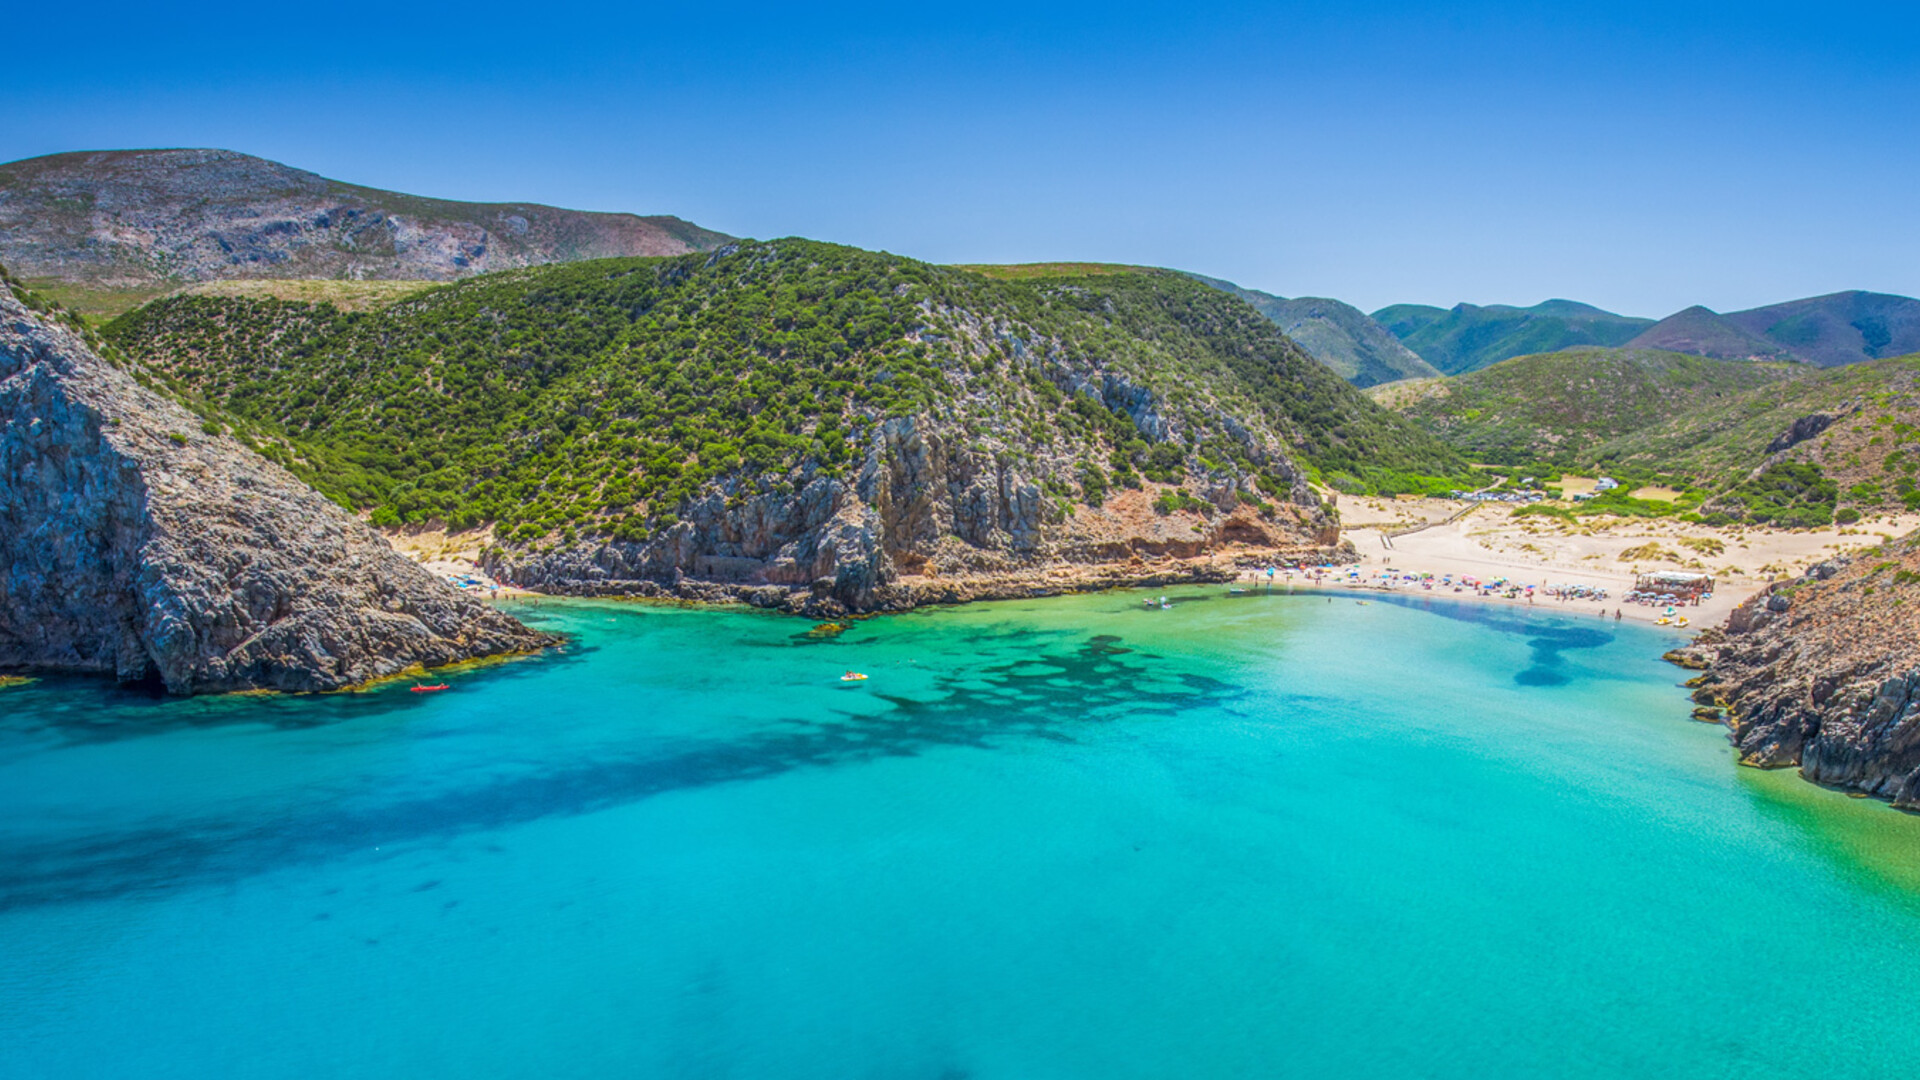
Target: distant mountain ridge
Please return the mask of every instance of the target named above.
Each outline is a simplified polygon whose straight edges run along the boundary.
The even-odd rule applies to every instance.
[[[1920,352],[1920,301],[1902,296],[1854,290],[1732,313],[1728,318],[1742,328],[1782,344],[1806,360],[1824,367],[1857,362],[1862,356],[1877,359]]]
[[[1575,301],[1553,299],[1530,307],[1460,304],[1450,309],[1411,304],[1395,305],[1375,311],[1371,317],[1443,374],[1453,375],[1475,371],[1511,357],[1553,352],[1578,346],[1622,346],[1653,324],[1653,320],[1623,316]]]
[[[1758,334],[1749,332],[1732,319],[1697,305],[1668,316],[1627,343],[1629,347],[1663,350],[1722,360],[1789,360],[1798,359],[1792,352]]]
[[[1656,321],[1619,315],[1575,301],[1551,300],[1529,307],[1460,304],[1451,309],[1415,304],[1392,305],[1371,316],[1410,349],[1446,374],[1464,374],[1516,357],[1587,346],[1623,346],[1683,353],[1725,360],[1793,360],[1826,368],[1920,352],[1920,299],[1853,290],[1722,314],[1697,305]]]
[[[673,255],[715,248],[731,238],[674,217],[576,211],[529,203],[472,203],[423,197],[348,184],[258,157],[218,149],[163,149],[66,153],[0,164],[0,261],[26,281],[83,310],[106,314],[187,284],[215,280],[261,278],[452,280],[481,272],[610,256]]]
[[[1241,298],[1274,322],[1307,352],[1353,384],[1363,388],[1404,379],[1437,377],[1440,372],[1397,339],[1388,329],[1358,309],[1339,300],[1317,297],[1284,298],[1197,274],[1190,274],[1194,279]]]
[[[1790,358],[1825,368],[1920,352],[1920,299],[1854,290],[1792,301],[1721,315],[1697,306],[1670,317],[1635,340],[1636,345],[1680,350],[1723,359]]]
[[[1440,373],[1357,308],[1335,299],[1308,297],[1288,299],[1189,271],[1171,271],[1242,300],[1276,325],[1309,355],[1359,389],[1404,379],[1435,377]],[[1161,269],[1123,264],[1053,262],[1022,264],[958,264],[954,268],[1000,280],[1018,281],[1067,276],[1100,277]]]

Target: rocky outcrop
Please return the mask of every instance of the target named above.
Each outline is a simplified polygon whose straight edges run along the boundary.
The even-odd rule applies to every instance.
[[[1886,798],[1903,807],[1920,807],[1920,544],[1912,534],[1881,549],[1811,567],[1801,579],[1778,583],[1737,607],[1723,630],[1710,631],[1674,658],[1705,673],[1691,684],[1701,711],[1726,723],[1742,763],[1759,767],[1797,766],[1808,780]]]
[[[92,672],[159,684],[176,694],[257,689],[308,691],[340,688],[410,668],[543,647],[554,640],[458,592],[399,555],[380,537],[291,476],[105,361],[75,334],[33,314],[0,285],[0,612],[0,670]]]
[[[1834,420],[1834,416],[1824,413],[1815,413],[1796,418],[1786,431],[1769,443],[1765,451],[1768,455],[1779,453],[1819,435],[1830,427]]]
[[[816,615],[908,609],[922,604],[1045,594],[1080,589],[1191,580],[1227,580],[1232,574],[1215,566],[1210,557],[1250,548],[1280,558],[1338,561],[1338,524],[1299,477],[1291,501],[1261,514],[1241,498],[1242,481],[1229,477],[1195,485],[1206,498],[1170,514],[1151,507],[1156,489],[1122,492],[1097,509],[1051,496],[1021,468],[1005,458],[968,448],[964,440],[924,417],[906,417],[878,424],[857,476],[839,480],[808,470],[789,491],[731,499],[723,492],[710,493],[671,528],[645,542],[575,543],[540,552],[489,552],[486,569],[506,582],[551,593],[730,599]]]

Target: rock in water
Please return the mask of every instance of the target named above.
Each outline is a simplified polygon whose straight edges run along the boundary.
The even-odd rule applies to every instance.
[[[1884,797],[1903,807],[1920,806],[1920,532],[1852,557],[1819,564],[1798,581],[1780,582],[1736,608],[1723,632],[1710,632],[1681,653],[1707,664],[1694,700],[1723,717],[1743,763],[1761,767],[1798,766],[1808,780]]]
[[[547,646],[555,640],[457,591],[393,551],[383,539],[283,470],[226,436],[203,432],[200,419],[102,359],[75,334],[29,311],[0,284],[0,668],[111,673],[123,681],[159,680],[173,694],[260,689],[303,691],[336,689],[406,669]]]

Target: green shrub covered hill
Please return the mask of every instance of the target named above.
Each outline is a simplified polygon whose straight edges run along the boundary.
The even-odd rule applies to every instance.
[[[1583,348],[1510,359],[1462,376],[1392,383],[1368,391],[1380,402],[1477,460],[1540,476],[1573,469],[1674,486],[1687,493],[1678,503],[1632,505],[1623,490],[1585,504],[1581,512],[1694,512],[1712,524],[1743,521],[1789,528],[1850,524],[1869,514],[1920,511],[1920,356],[1888,357],[1825,370],[1807,364],[1731,361],[1639,348]]]
[[[1345,490],[1408,491],[1452,484],[1468,470],[1458,452],[1366,398],[1299,348],[1249,305],[1177,273],[1151,270],[1004,280],[852,248],[794,239],[734,244],[708,255],[603,260],[502,272],[428,290],[377,310],[356,312],[261,297],[177,296],[149,303],[107,326],[108,338],[182,396],[333,497],[384,524],[492,525],[503,548],[534,550],[589,543],[645,543],[685,518],[695,502],[787,496],[821,478],[850,484],[878,451],[887,423],[911,418],[947,450],[1039,487],[1055,520],[1125,489],[1169,485],[1162,511],[1211,492],[1216,503],[1313,503],[1312,482]]]

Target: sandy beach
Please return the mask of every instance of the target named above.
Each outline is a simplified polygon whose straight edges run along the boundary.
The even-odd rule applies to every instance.
[[[1596,517],[1570,522],[1539,516],[1514,518],[1511,506],[1440,499],[1398,499],[1341,496],[1342,538],[1353,542],[1360,563],[1316,579],[1306,572],[1276,577],[1275,584],[1315,585],[1350,591],[1381,591],[1380,572],[1434,576],[1433,588],[1396,579],[1391,591],[1590,614],[1621,612],[1623,618],[1654,623],[1665,608],[1625,601],[1640,572],[1683,570],[1713,574],[1716,585],[1711,599],[1680,609],[1692,630],[1722,623],[1734,607],[1775,580],[1802,575],[1806,568],[1836,555],[1868,547],[1920,527],[1920,515],[1884,515],[1846,527],[1791,531],[1745,526],[1717,528],[1666,519]],[[450,582],[479,580],[466,591],[497,598],[541,595],[496,582],[479,567],[480,551],[492,541],[488,528],[454,533],[417,529],[381,530],[398,551]],[[1222,551],[1191,559],[1160,559],[1149,565],[1121,568],[1055,567],[1032,580],[1068,591],[1126,584],[1128,574],[1159,580],[1188,578],[1197,566],[1228,578],[1247,553]],[[1465,587],[1442,586],[1438,580],[1448,576],[1535,586],[1533,601]],[[1565,585],[1607,590],[1607,601],[1549,596],[1546,588]],[[1263,571],[1240,569],[1242,583],[1265,584]],[[1358,569],[1360,580],[1350,583],[1345,569]]]
[[[1666,519],[1596,517],[1571,523],[1543,517],[1515,518],[1506,504],[1484,504],[1449,522],[1467,504],[1437,499],[1406,500],[1342,497],[1340,506],[1346,525],[1342,535],[1356,546],[1363,585],[1384,570],[1492,580],[1499,577],[1536,586],[1535,607],[1550,606],[1576,612],[1620,609],[1624,617],[1653,623],[1663,608],[1622,602],[1638,574],[1664,569],[1712,573],[1717,584],[1711,600],[1681,609],[1693,629],[1721,623],[1735,606],[1777,579],[1801,575],[1810,566],[1844,552],[1871,547],[1920,526],[1920,515],[1885,515],[1849,526],[1815,530],[1776,530],[1747,526],[1717,528]],[[1610,594],[1605,603],[1581,599],[1559,600],[1538,593],[1540,587],[1563,584],[1605,588]],[[1528,602],[1448,590],[1445,595],[1525,606]],[[1424,524],[1429,527],[1396,536],[1392,533]],[[1425,593],[1417,585],[1399,587]]]
[[[466,591],[491,598],[535,596],[540,594],[496,581],[480,567],[480,552],[493,541],[491,527],[452,533],[435,529],[408,528],[380,530],[396,551],[420,564],[424,569]],[[479,586],[459,584],[469,580],[478,580]]]

